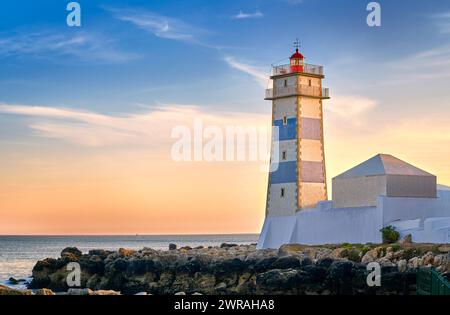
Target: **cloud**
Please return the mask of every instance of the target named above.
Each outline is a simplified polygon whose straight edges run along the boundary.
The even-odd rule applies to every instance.
[[[431,16],[431,17],[434,21],[434,22],[440,33],[446,35],[450,34],[450,12],[445,12],[437,14]]]
[[[107,8],[105,9],[112,13],[114,18],[123,21],[128,22],[135,26],[152,34],[157,37],[174,40],[192,42],[198,41],[198,35],[207,31],[193,26],[179,19],[168,17],[148,11],[131,9]]]
[[[172,128],[179,125],[192,126],[194,118],[200,118],[206,123],[210,123],[218,126],[233,125],[244,126],[257,123],[263,126],[265,121],[269,122],[268,118],[261,114],[207,111],[195,105],[177,104],[160,104],[155,110],[138,113],[128,113],[116,115],[108,115],[79,109],[39,106],[0,104],[0,113],[32,117],[32,121],[27,126],[32,129],[35,136],[56,139],[91,147],[122,145],[157,146],[173,142],[170,136]]]
[[[333,97],[331,101],[330,100],[331,105],[327,106],[327,110],[332,113],[337,115],[341,118],[349,119],[353,119],[361,116],[370,110],[374,109],[377,105],[376,101],[369,98],[359,96],[345,95],[337,95]]]
[[[386,67],[386,72],[392,73],[390,79],[383,80],[378,83],[378,85],[411,85],[415,85],[419,82],[422,84],[424,80],[432,80],[450,78],[450,45],[441,45],[406,56],[392,61],[384,65],[379,65]]]
[[[236,15],[232,16],[233,19],[247,19],[256,18],[260,18],[264,16],[262,12],[258,11],[256,11],[252,13],[246,13],[242,11],[241,11]]]
[[[55,57],[73,57],[83,61],[106,62],[118,63],[128,61],[137,57],[137,55],[120,51],[115,48],[114,41],[101,35],[82,31],[76,33],[70,33],[50,31],[37,31],[27,33],[21,32],[5,37],[0,37],[0,58],[17,57],[30,56],[36,58],[54,60]]]
[[[264,71],[263,69],[252,66],[248,64],[236,61],[233,57],[229,56],[225,56],[227,57],[224,57],[224,61],[231,67],[247,74],[248,74],[253,77],[253,78],[258,84],[264,88],[266,88],[268,84],[268,72]]]

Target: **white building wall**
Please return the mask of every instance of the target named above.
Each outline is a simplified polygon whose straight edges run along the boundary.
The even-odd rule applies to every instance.
[[[438,190],[438,198],[418,198],[394,197],[378,196],[378,207],[383,209],[383,224],[387,225],[394,221],[421,219],[421,227],[423,227],[423,222],[426,218],[437,217],[443,217],[450,216],[450,191]]]
[[[305,209],[299,212],[294,215],[281,217],[273,217],[267,216],[258,243],[258,248],[279,248],[282,244],[295,243],[312,245],[327,244],[333,244],[346,242],[351,243],[365,243],[370,242],[377,243],[381,243],[381,235],[379,231],[382,227],[382,215],[381,210],[375,207],[371,207],[348,209],[334,209],[330,207],[331,202],[321,202],[316,209]]]
[[[339,208],[332,208],[332,201],[320,202],[315,209],[306,209],[289,216],[267,216],[258,243],[258,248],[279,248],[282,244],[293,243],[308,244],[312,245],[340,243],[346,242],[351,243],[382,243],[380,229],[388,225],[393,225],[400,233],[401,237],[411,233],[413,242],[436,243],[450,243],[450,191],[438,190],[438,198],[414,198],[378,196],[377,207]]]

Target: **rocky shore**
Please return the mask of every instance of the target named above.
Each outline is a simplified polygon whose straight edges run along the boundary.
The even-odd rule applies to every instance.
[[[349,244],[316,246],[308,246],[297,244],[284,245],[278,250],[256,250],[256,245],[245,245],[223,244],[219,247],[176,248],[172,243],[169,250],[155,250],[147,247],[137,251],[125,249],[116,251],[92,250],[84,254],[76,248],[67,248],[62,251],[61,258],[56,259],[48,258],[37,262],[32,271],[32,281],[26,294],[36,293],[49,295],[54,292],[63,292],[67,294],[157,294],[305,294],[318,295],[341,294],[416,294],[416,268],[427,266],[435,268],[449,278],[450,268],[450,245],[416,244],[402,242],[388,245],[353,245]],[[67,287],[66,278],[69,272],[65,268],[69,262],[78,262],[81,267],[81,290]],[[381,287],[369,287],[365,281],[368,275],[367,264],[376,261],[381,265]]]

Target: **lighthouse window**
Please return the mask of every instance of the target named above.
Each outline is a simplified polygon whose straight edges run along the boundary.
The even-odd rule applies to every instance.
[[[285,115],[283,118],[283,125],[287,125],[287,118]]]
[[[285,188],[281,188],[281,197],[284,197],[285,195]]]
[[[288,152],[284,151],[282,153],[282,160],[286,160],[287,153]]]

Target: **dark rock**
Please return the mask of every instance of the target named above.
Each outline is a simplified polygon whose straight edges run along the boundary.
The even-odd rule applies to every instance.
[[[237,244],[232,244],[226,243],[222,243],[220,246],[220,248],[227,248],[236,247],[239,245]]]
[[[63,258],[66,256],[70,257],[74,257],[76,259],[80,258],[82,255],[82,253],[78,248],[74,247],[68,247],[64,249],[63,249],[61,253],[61,257]]]
[[[328,290],[329,289],[336,294],[352,294],[353,290],[352,289],[352,271],[354,266],[354,262],[342,261],[336,261],[331,264],[326,280]]]
[[[239,272],[245,270],[247,266],[247,264],[241,260],[236,258],[232,259],[228,259],[220,261],[212,265],[209,269],[210,269],[212,273],[217,274],[223,274]]]
[[[9,283],[10,284],[15,285],[19,284],[19,280],[16,279],[12,277],[10,277],[8,281]]]
[[[304,267],[303,266],[302,270],[307,273],[309,274],[309,276],[313,282],[321,283],[326,279],[327,273],[327,269],[324,268],[319,266],[313,265],[308,265]]]
[[[291,256],[285,256],[279,258],[272,263],[271,268],[278,269],[287,269],[292,268],[297,269],[301,267],[301,262],[297,257]]]
[[[301,258],[300,261],[301,267],[309,266],[309,265],[313,264],[313,261],[308,257],[303,257],[305,258]]]
[[[177,245],[172,243],[170,243],[169,246],[169,250],[176,250],[177,249]]]
[[[257,272],[264,272],[270,269],[272,265],[278,258],[276,257],[267,257],[269,258],[264,258],[257,261],[255,265],[254,265],[252,269]]]
[[[113,253],[112,251],[102,250],[103,249],[98,250],[98,249],[96,250],[90,250],[88,253],[89,256],[98,256],[102,259],[104,260],[106,257]]]
[[[329,258],[321,258],[323,259],[319,259],[316,264],[317,264],[317,266],[325,268],[329,268],[332,264],[333,263],[333,259]]]
[[[298,283],[301,282],[299,278],[299,271],[294,269],[274,269],[257,275],[256,280],[257,290],[263,290],[263,288],[271,293],[275,294],[285,292],[291,292],[293,288],[296,288]],[[304,277],[302,273],[302,277]]]
[[[129,263],[126,259],[120,258],[116,260],[115,260],[112,265],[115,272],[121,272],[126,271],[128,267],[128,263]]]
[[[48,258],[37,262],[33,269],[33,277],[29,287],[37,289],[47,288],[57,292],[68,290],[66,279],[67,274],[66,263],[74,258],[82,266],[81,287],[93,290],[112,290],[126,294],[135,294],[141,292],[148,292],[152,294],[174,294],[178,292],[210,294],[268,295],[273,294],[305,294],[309,295],[350,294],[415,294],[416,270],[407,269],[400,273],[397,267],[382,267],[382,287],[367,287],[366,278],[369,273],[364,263],[350,261],[340,258],[333,259],[326,255],[337,247],[332,247],[326,251],[320,248],[295,244],[284,247],[282,252],[274,250],[257,250],[246,245],[236,250],[230,250],[235,244],[228,244],[221,249],[217,247],[193,251],[188,247],[184,247],[179,250],[161,251],[145,248],[139,251],[123,250],[114,252],[94,250],[85,255],[72,248],[65,251],[61,258],[57,259]],[[318,252],[322,258],[315,262],[311,259],[317,256]]]
[[[91,255],[83,264],[83,268],[84,270],[91,274],[98,274],[102,275],[104,272],[104,261],[100,256],[96,255]]]

